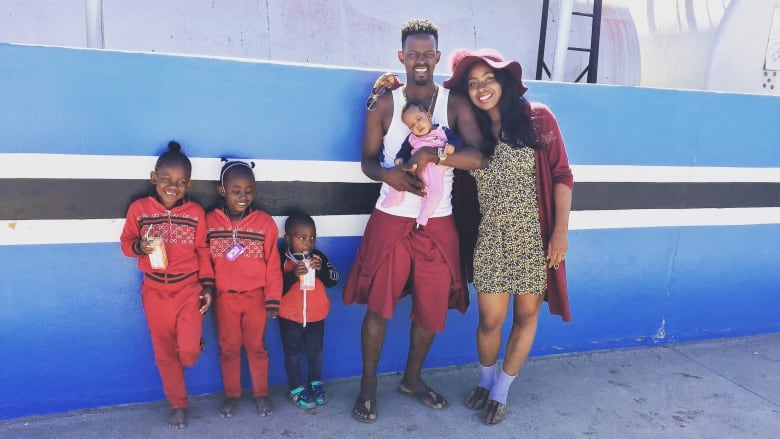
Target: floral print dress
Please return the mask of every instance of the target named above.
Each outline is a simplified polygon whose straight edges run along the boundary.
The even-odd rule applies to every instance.
[[[547,277],[546,263],[541,235],[536,186],[534,150],[529,147],[513,148],[503,141],[499,141],[486,168],[470,171],[476,181],[482,219],[480,223],[474,257],[474,285],[479,293],[542,294],[546,293]]]

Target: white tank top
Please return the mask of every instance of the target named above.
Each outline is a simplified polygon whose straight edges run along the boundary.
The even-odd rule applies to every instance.
[[[395,166],[394,161],[397,154],[410,131],[401,118],[401,111],[406,102],[403,93],[404,86],[393,91],[393,97],[394,107],[392,121],[383,140],[384,150],[383,167],[390,168]],[[410,218],[416,218],[419,213],[422,198],[409,192],[404,193],[404,199],[400,204],[387,208],[381,205],[391,187],[386,183],[382,183],[379,196],[375,208],[392,215]],[[436,209],[431,217],[440,217],[452,214],[451,194],[453,179],[453,171],[452,167],[447,167],[443,179],[443,195]],[[438,124],[442,126],[448,126],[447,108],[449,90],[437,85],[439,89],[435,107],[431,118],[433,124]]]

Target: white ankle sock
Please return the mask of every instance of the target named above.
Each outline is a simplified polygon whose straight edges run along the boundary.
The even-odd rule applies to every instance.
[[[505,373],[503,369],[499,371],[497,379],[495,384],[492,388],[490,394],[489,399],[494,400],[502,404],[506,405],[509,390],[512,383],[517,375],[512,376]]]
[[[491,366],[484,366],[480,364],[480,378],[478,386],[489,390],[492,389],[496,381],[496,363]]]

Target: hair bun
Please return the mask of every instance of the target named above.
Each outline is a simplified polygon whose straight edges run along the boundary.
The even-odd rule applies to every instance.
[[[181,150],[181,146],[178,142],[171,140],[173,141],[169,141],[168,146],[169,150],[172,152],[180,152]]]

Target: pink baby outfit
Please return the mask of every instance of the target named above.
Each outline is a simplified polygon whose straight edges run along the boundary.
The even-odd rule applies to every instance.
[[[444,174],[448,167],[429,163],[422,172],[422,180],[425,185],[426,195],[421,201],[419,213],[417,219],[418,224],[424,226],[427,224],[429,218],[435,211],[443,195],[443,182]],[[443,126],[437,126],[426,135],[422,136],[417,136],[412,133],[407,137],[407,141],[411,146],[411,154],[426,146],[433,147],[444,147],[448,142],[448,137]],[[404,192],[391,188],[382,203],[382,207],[392,207],[401,203],[404,197]]]

